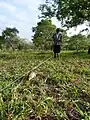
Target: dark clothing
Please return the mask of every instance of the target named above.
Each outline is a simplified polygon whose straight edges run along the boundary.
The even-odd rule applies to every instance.
[[[56,45],[61,45],[62,41],[62,34],[60,33],[56,34],[58,33],[54,33],[52,37],[53,39],[53,44]]]
[[[60,33],[56,34],[58,33],[54,33],[52,37],[53,39],[53,52],[56,53],[60,53],[62,40],[62,34]]]
[[[61,50],[62,38],[62,34],[60,33],[54,33],[52,37],[53,41],[53,47],[54,57],[55,59],[57,55],[58,58],[58,52],[59,54]]]
[[[53,52],[56,53],[60,53],[61,48],[60,45],[54,45],[53,48]]]

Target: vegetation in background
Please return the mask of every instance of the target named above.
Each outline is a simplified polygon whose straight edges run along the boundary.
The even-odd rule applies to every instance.
[[[88,31],[88,29],[90,25],[90,14],[89,16],[90,10],[90,1],[88,0],[67,0],[69,1],[65,0],[46,0],[46,3],[45,4],[41,4],[39,8],[39,10],[40,10],[42,14],[41,18],[49,18],[56,17],[61,23],[63,28],[64,27],[65,27],[69,29],[70,28],[75,27],[82,24],[86,23],[87,24],[87,28],[85,28],[81,31]],[[71,44],[74,43],[78,44],[76,48],[76,50],[79,45],[80,50],[82,45],[83,47],[82,43],[84,44],[85,42],[85,46],[87,46],[86,43],[87,45],[87,40],[85,39],[84,38],[81,42],[81,38],[80,35],[76,35],[78,36],[74,36],[70,39],[69,43]],[[76,42],[73,41],[78,41]],[[90,45],[89,48],[90,50]],[[80,36],[80,40],[79,38]]]
[[[89,41],[86,36],[79,34],[77,35],[75,35],[70,38],[68,42],[68,49],[71,50],[76,50],[78,52],[80,50],[87,50],[88,49]]]
[[[2,35],[0,37],[0,48],[1,50],[5,49],[9,50],[11,47],[13,51],[14,50],[16,49],[19,50],[25,49],[29,49],[33,46],[32,43],[27,42],[25,39],[21,38],[17,35],[19,32],[16,28],[9,28],[7,27],[6,29],[2,31]]]
[[[26,49],[31,50],[31,49],[34,50],[51,50],[52,48],[52,36],[56,29],[56,26],[52,24],[52,21],[48,19],[44,19],[46,20],[41,20],[41,22],[37,23],[37,26],[32,28],[32,29],[34,33],[34,35],[32,41],[30,41],[30,42],[25,39],[21,38],[16,34],[20,32],[15,28],[7,28],[3,31],[1,36],[0,37],[0,49],[2,50],[6,49],[8,50],[12,48],[14,50],[28,50]],[[67,31],[63,29],[61,29],[62,34],[63,38],[62,46],[62,50],[76,50],[78,52],[80,50],[87,50],[89,46],[90,42],[89,44],[90,37],[89,35],[87,36],[85,36],[80,33],[80,34],[69,37],[67,35]]]
[[[41,20],[41,22],[37,23],[37,26],[32,28],[32,30],[34,33],[33,39],[32,40],[36,47],[40,48],[44,50],[50,50],[51,49],[52,41],[52,36],[56,29],[56,26],[52,24],[52,21],[48,19],[44,19],[46,20]]]

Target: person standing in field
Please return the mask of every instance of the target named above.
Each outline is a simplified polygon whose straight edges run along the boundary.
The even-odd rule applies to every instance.
[[[59,52],[60,54],[61,48],[62,38],[62,34],[60,33],[60,29],[58,27],[56,30],[56,34],[55,32],[52,37],[53,41],[53,46],[54,58],[58,57]]]

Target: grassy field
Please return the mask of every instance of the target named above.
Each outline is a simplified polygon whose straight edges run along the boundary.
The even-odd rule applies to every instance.
[[[40,66],[39,68],[34,71],[29,75],[27,75],[22,79],[18,80],[14,85],[12,85],[3,91],[0,92],[0,120],[90,120],[90,57],[86,52],[82,52],[77,54],[75,54],[72,52],[62,52],[59,58],[53,59],[55,58],[52,58],[45,63],[46,64]],[[0,90],[7,86],[9,84],[17,78],[30,71],[37,65],[48,58],[52,56],[52,53],[45,52],[32,52],[26,51],[28,52],[0,52]],[[30,80],[31,75],[34,75],[34,78]],[[22,82],[20,81],[23,80]]]

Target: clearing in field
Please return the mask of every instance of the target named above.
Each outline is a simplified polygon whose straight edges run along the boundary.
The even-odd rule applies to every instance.
[[[32,69],[43,61],[52,56],[52,53],[42,52],[13,52],[15,53],[8,52],[4,52],[0,54],[0,91],[0,104],[0,120],[40,120],[38,119],[45,120],[66,120],[70,119],[75,120],[90,120],[90,56],[85,52],[77,54],[73,54],[72,52],[62,52],[59,58],[56,59],[52,58],[47,61],[42,65],[37,68],[37,69],[21,78],[13,84],[8,87],[7,87],[7,85],[14,81],[14,80],[20,76],[22,76],[29,71],[33,70]],[[2,90],[6,87],[8,88]]]

